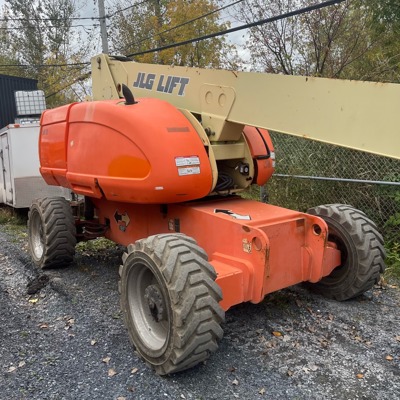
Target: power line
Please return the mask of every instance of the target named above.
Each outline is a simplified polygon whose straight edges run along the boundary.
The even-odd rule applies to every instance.
[[[238,31],[273,22],[291,17],[296,16],[333,5],[342,3],[347,0],[331,0],[309,6],[293,11],[273,17],[268,18],[257,21],[233,28],[222,31],[217,32],[199,37],[190,39],[183,41],[139,52],[127,55],[127,57],[132,57],[164,50],[208,39],[213,38],[231,33]]]
[[[32,65],[26,64],[0,64],[0,67],[16,67],[33,68],[52,67],[56,67],[54,68],[60,67],[81,66],[85,66],[90,64],[90,62],[83,62],[79,63],[75,63],[55,64],[30,64]]]
[[[209,12],[187,21],[172,27],[153,35],[140,40],[140,41],[132,43],[125,47],[129,47],[134,45],[138,45],[157,36],[159,36],[163,34],[179,28],[189,24],[196,21],[207,17],[211,15],[219,12],[225,9],[233,6],[244,1],[245,0],[238,0],[232,3],[221,7],[215,10]]]
[[[71,86],[76,83],[85,79],[89,78],[91,74],[90,72],[89,72],[82,75],[76,79],[71,83],[58,90],[57,91],[52,93],[49,95],[45,96],[46,99],[51,97],[57,94]]]
[[[98,20],[102,18],[98,17],[79,17],[57,18],[13,18],[5,17],[7,18],[2,17],[4,18],[0,18],[0,22],[17,21],[22,22],[37,21],[35,22],[44,21],[59,21],[80,20]],[[144,0],[140,2],[132,5],[120,10],[116,10],[116,11],[110,14],[105,15],[104,18],[111,18],[117,14],[121,12],[123,12],[127,10],[141,5],[145,3],[151,1],[149,0]]]
[[[117,14],[126,11],[130,9],[141,5],[145,3],[149,2],[149,0],[144,0],[140,2],[124,8],[120,10],[116,10],[115,12],[106,15],[105,18],[111,18],[115,16]]]
[[[85,24],[87,25],[82,24],[78,24],[76,25],[72,25],[67,28],[76,28],[81,27],[86,28],[97,27],[101,26],[98,24]],[[10,31],[11,30],[21,30],[21,28],[17,27],[0,27],[0,30]],[[48,29],[56,29],[60,27],[51,26],[47,26]]]
[[[59,21],[80,20],[97,20],[100,18],[96,17],[70,17],[66,18],[0,18],[0,22],[4,22],[13,21],[13,22],[18,21],[22,22],[37,21],[35,22],[44,21]]]

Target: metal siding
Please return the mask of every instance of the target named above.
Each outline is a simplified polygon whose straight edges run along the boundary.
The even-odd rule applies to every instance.
[[[0,129],[8,124],[13,123],[17,115],[14,92],[21,90],[37,90],[37,80],[30,79],[11,76],[5,75],[0,75]]]

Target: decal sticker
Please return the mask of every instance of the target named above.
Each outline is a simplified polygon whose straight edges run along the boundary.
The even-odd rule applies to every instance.
[[[186,157],[176,157],[175,159],[175,163],[177,167],[185,166],[200,165],[200,160],[198,156],[188,156]]]
[[[194,166],[196,167],[184,167],[178,168],[178,172],[179,176],[195,175],[200,174],[200,167],[198,166]]]
[[[234,219],[243,220],[251,220],[251,216],[249,215],[242,215],[232,212],[234,211],[223,209],[216,209],[215,208],[214,213],[221,213],[226,214],[234,218]]]
[[[139,72],[135,81],[133,84],[133,87],[150,90],[156,90],[157,92],[169,94],[176,94],[179,96],[184,96],[185,87],[189,83],[190,79],[186,77],[173,76],[171,75],[166,76],[162,74],[158,76],[153,73],[149,73]]]
[[[125,232],[127,228],[130,223],[130,219],[128,214],[126,212],[122,214],[117,211],[119,210],[116,210],[114,214],[114,218],[119,228],[122,232]]]

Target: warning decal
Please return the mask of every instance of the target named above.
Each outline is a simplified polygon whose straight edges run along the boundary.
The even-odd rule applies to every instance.
[[[200,167],[198,166],[194,166],[196,167],[184,167],[178,168],[178,172],[179,176],[183,176],[190,175],[200,174]]]
[[[199,165],[200,163],[199,157],[197,156],[189,156],[185,157],[176,157],[175,159],[175,163],[177,167],[186,166]]]

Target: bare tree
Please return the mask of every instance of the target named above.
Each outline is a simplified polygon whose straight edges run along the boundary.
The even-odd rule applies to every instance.
[[[353,2],[347,1],[340,4],[292,17],[283,19],[256,27],[250,30],[247,46],[255,69],[273,73],[296,74],[331,77],[340,77],[345,75],[348,67],[367,54],[377,42],[371,42],[367,27],[370,20],[370,14],[368,8],[362,7],[354,7]],[[278,16],[314,4],[313,0],[278,0],[274,2],[267,2],[260,0],[250,0],[243,3],[237,11],[239,18],[247,23],[259,20],[267,17]]]

